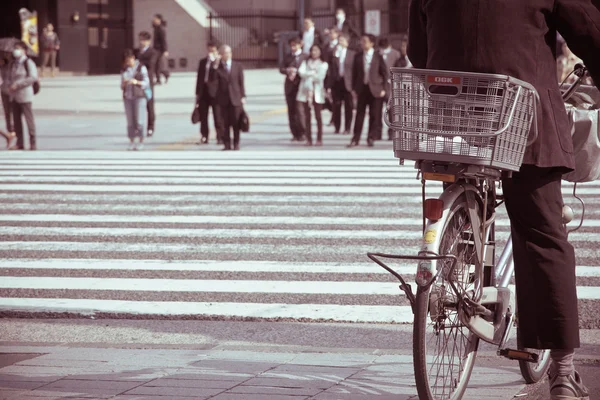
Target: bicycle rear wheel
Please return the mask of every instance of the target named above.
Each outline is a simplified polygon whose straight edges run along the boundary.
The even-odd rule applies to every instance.
[[[458,312],[458,303],[456,295],[449,285],[450,279],[461,292],[471,289],[474,270],[473,263],[476,257],[473,239],[473,229],[467,206],[466,196],[462,193],[451,207],[440,234],[440,243],[437,253],[441,255],[452,254],[458,258],[454,270],[450,271],[451,261],[438,261],[437,267],[443,269],[437,280],[427,289],[417,289],[413,338],[413,357],[418,395],[421,400],[436,400],[441,399],[456,400],[461,399],[467,387],[476,357],[479,340],[460,320]]]
[[[539,359],[537,363],[532,363],[524,361],[519,361],[519,366],[521,373],[527,384],[535,383],[543,379],[550,365],[551,360],[550,355],[550,350],[539,350],[522,347],[518,326],[517,324],[517,348],[520,350],[524,350],[528,352],[538,354]]]

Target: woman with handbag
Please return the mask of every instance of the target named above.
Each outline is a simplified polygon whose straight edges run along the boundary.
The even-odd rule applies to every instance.
[[[311,127],[311,107],[314,111],[317,124],[317,136],[316,145],[321,147],[323,127],[321,112],[326,101],[325,80],[328,68],[328,64],[322,59],[322,51],[318,45],[313,45],[310,49],[310,58],[302,62],[298,70],[298,74],[301,79],[297,96],[298,113],[300,122],[301,130],[305,137],[307,146],[313,146]]]
[[[148,72],[147,68],[135,58],[133,51],[127,50],[124,56],[124,61],[123,70],[121,76],[121,88],[123,92],[124,105],[127,121],[127,130],[130,143],[128,150],[142,150],[145,129],[145,125],[147,120],[147,101],[152,97]],[[134,139],[139,138],[138,144]]]

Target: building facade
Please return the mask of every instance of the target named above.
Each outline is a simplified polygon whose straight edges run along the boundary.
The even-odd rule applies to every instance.
[[[276,64],[279,56],[279,33],[300,30],[303,16],[312,15],[319,29],[330,27],[334,23],[335,8],[343,7],[350,18],[362,32],[365,28],[364,14],[369,10],[380,10],[380,35],[391,36],[392,41],[407,30],[408,0],[12,0],[2,2],[0,17],[0,37],[21,37],[19,11],[22,7],[37,13],[39,35],[46,23],[53,23],[61,41],[58,63],[61,71],[77,74],[114,74],[120,71],[123,50],[136,46],[138,33],[145,30],[152,32],[151,20],[154,14],[160,13],[167,22],[167,36],[169,49],[168,66],[173,71],[194,71],[200,59],[204,56],[206,44],[209,40],[230,44],[234,50],[234,57],[250,66],[272,66]]]

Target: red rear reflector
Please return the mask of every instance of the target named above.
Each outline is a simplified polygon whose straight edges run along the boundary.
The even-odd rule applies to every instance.
[[[426,199],[424,205],[424,214],[426,218],[435,221],[441,219],[443,212],[444,204],[442,200],[438,199]]]

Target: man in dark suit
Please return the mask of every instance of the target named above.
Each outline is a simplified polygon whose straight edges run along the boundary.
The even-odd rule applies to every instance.
[[[342,104],[344,111],[344,134],[350,134],[352,122],[353,114],[352,81],[352,75],[355,53],[348,48],[349,43],[347,35],[341,35],[339,38],[339,44],[335,53],[329,62],[327,88],[333,100],[333,122],[335,129],[335,133],[340,133],[341,124]]]
[[[136,55],[139,61],[147,68],[150,79],[150,83],[152,95],[151,99],[147,101],[147,112],[148,116],[147,123],[147,137],[152,137],[155,129],[155,97],[154,82],[152,78],[154,70],[159,54],[150,46],[152,37],[149,32],[144,31],[139,34],[139,41],[140,45]]]
[[[353,96],[357,98],[357,110],[354,128],[354,135],[351,142],[347,147],[353,147],[358,146],[362,132],[367,106],[369,109],[369,125],[367,143],[369,147],[372,147],[376,138],[381,136],[381,132],[383,123],[382,118],[382,111],[383,103],[386,93],[386,87],[389,76],[389,71],[383,58],[374,48],[376,38],[370,34],[364,34],[361,39],[362,52],[358,53],[355,57],[352,71],[353,77]]]
[[[301,79],[297,72],[302,62],[308,58],[302,51],[302,41],[298,38],[292,38],[289,42],[291,52],[284,58],[283,63],[280,68],[280,72],[286,76],[284,86],[284,90],[288,112],[288,118],[291,134],[292,132],[292,141],[304,142],[304,137],[301,123],[299,119],[297,103],[296,99]]]
[[[299,35],[299,37],[302,41],[302,49],[304,54],[309,55],[310,53],[310,48],[314,45],[322,46],[324,39],[321,35],[320,31],[315,28],[314,20],[310,17],[306,17],[304,21],[304,29]]]
[[[556,30],[560,33],[577,56],[584,60],[596,85],[600,85],[600,13],[590,0],[489,0],[483,1],[461,0],[413,0],[411,4],[408,55],[415,68],[452,70],[511,75],[534,85],[540,96],[537,118],[539,133],[537,140],[526,149],[522,169],[503,181],[503,192],[512,232],[521,345],[526,348],[551,349],[552,364],[549,373],[552,399],[588,399],[587,392],[573,366],[574,349],[580,347],[574,249],[568,241],[561,217],[563,202],[561,190],[561,174],[574,168],[573,151],[570,125],[557,83],[555,55]]]
[[[201,135],[200,144],[208,144],[209,140],[209,124],[208,117],[209,109],[212,108],[214,125],[217,133],[217,144],[223,144],[221,136],[221,129],[216,118],[215,107],[215,97],[217,93],[217,87],[214,81],[212,83],[209,79],[209,74],[213,63],[217,62],[218,56],[218,48],[215,42],[208,42],[207,47],[207,56],[200,60],[197,74],[196,91],[196,104],[198,105],[200,114],[200,133]]]
[[[165,83],[167,83],[170,76],[170,74],[165,65],[165,61],[168,56],[168,51],[166,35],[166,22],[161,14],[156,14],[153,19],[154,38],[153,47],[158,54],[158,57],[155,66],[156,84],[161,85],[161,75],[165,76]],[[154,76],[150,76],[151,81]]]
[[[241,64],[232,60],[232,51],[230,46],[225,45],[220,48],[220,62],[213,67],[209,79],[216,83],[217,87],[216,96],[216,104],[217,118],[222,129],[222,138],[225,146],[223,150],[231,150],[232,146],[230,134],[231,128],[234,134],[233,141],[233,150],[239,150],[240,134],[240,119],[246,99],[243,68]]]
[[[359,49],[359,42],[361,35],[359,32],[347,17],[345,10],[342,8],[338,8],[336,11],[336,18],[334,28],[338,30],[342,35],[346,35],[349,40],[349,48],[354,51]],[[325,30],[324,33],[327,34],[330,30]]]

